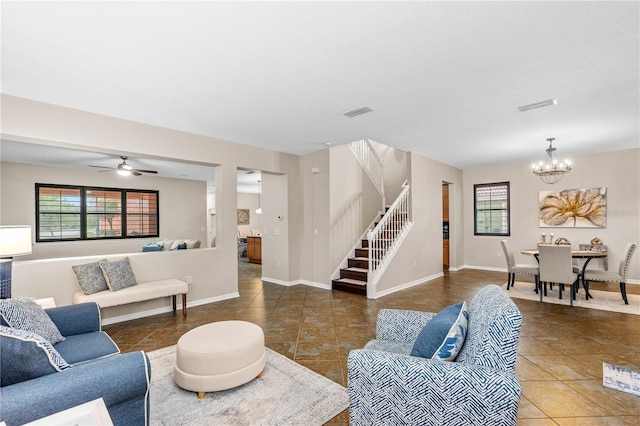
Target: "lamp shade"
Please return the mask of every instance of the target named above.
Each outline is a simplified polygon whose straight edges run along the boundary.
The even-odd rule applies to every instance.
[[[16,226],[0,226],[0,257],[7,257],[23,255],[32,253],[32,249],[31,226],[27,225],[18,225]]]

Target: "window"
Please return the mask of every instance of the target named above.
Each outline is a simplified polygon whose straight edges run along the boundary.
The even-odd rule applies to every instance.
[[[107,188],[102,188],[62,185],[36,184],[36,242],[86,240],[116,238],[159,237],[159,191]]]
[[[509,182],[500,182],[502,183],[474,184],[474,235],[501,236],[510,236],[510,189]]]

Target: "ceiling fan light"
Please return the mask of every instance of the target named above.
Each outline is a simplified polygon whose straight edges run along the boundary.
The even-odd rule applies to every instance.
[[[126,169],[120,169],[116,172],[120,175],[123,176],[129,176],[131,175],[131,171]]]

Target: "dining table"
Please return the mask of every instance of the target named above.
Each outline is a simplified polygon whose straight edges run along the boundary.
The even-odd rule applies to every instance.
[[[578,279],[582,279],[582,283],[585,288],[586,294],[586,299],[593,298],[584,285],[584,271],[591,260],[595,258],[600,258],[604,260],[605,271],[608,267],[607,260],[607,250],[596,250],[572,249],[571,251],[572,258],[577,259],[586,259],[580,271]],[[539,251],[536,247],[535,249],[524,249],[520,251],[524,255],[534,256],[539,264]]]

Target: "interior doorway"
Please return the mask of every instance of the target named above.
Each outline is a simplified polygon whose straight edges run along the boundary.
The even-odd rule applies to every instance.
[[[443,251],[443,271],[448,271],[450,263],[450,250],[449,239],[450,231],[449,208],[449,184],[443,181],[442,186],[442,213],[443,239],[442,243]]]

